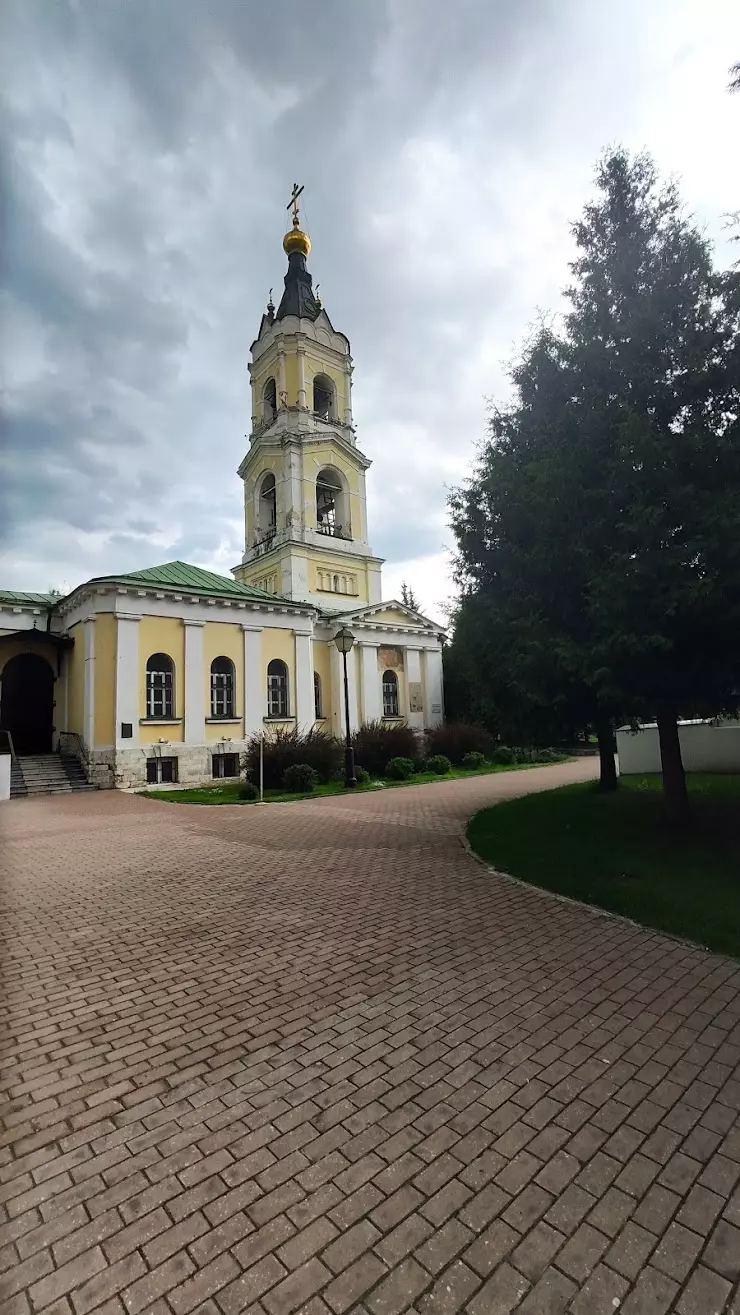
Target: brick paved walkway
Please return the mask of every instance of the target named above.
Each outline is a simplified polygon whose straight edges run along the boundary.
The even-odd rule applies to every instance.
[[[588,774],[589,763],[259,810],[183,807],[112,794],[13,803],[2,807],[5,951],[0,1005],[5,1061],[0,1095],[7,1128],[0,1144],[0,1273],[5,1313],[203,1315],[341,1315],[345,1312],[495,1315],[583,1315],[740,1314],[740,1138],[740,965],[564,903],[486,872],[464,853],[459,837],[464,817],[490,800]]]

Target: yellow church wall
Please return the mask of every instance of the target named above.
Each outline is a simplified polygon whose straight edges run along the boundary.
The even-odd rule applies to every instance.
[[[285,358],[285,390],[287,393],[287,401],[289,406],[298,406],[298,362],[296,354],[288,354]]]
[[[65,658],[67,673],[67,726],[63,729],[83,735],[84,729],[84,704],[85,630],[84,623],[79,623],[70,629],[68,633],[74,640],[74,647],[68,651]]]
[[[295,638],[292,631],[274,628],[265,628],[262,632],[262,667],[263,715],[267,714],[267,665],[274,659],[280,659],[287,665],[289,676],[289,716],[295,716],[296,708],[295,653]]]
[[[181,720],[184,716],[184,628],[180,619],[151,616],[144,616],[139,625],[139,708],[140,718],[146,718],[146,664],[149,656],[160,652],[169,656],[173,661],[175,668],[174,684],[175,702],[175,716]],[[174,742],[183,742],[184,728],[182,722],[178,725],[170,724],[163,725],[153,722],[139,727],[139,739],[142,744],[155,743],[162,739]]]
[[[332,364],[327,364],[318,357],[307,355],[305,359],[305,374],[307,397],[307,403],[311,409],[312,403],[312,390],[314,376],[320,374],[326,375],[334,385],[336,396],[337,419],[343,420],[346,411],[345,378],[343,371]]]
[[[331,645],[324,641],[313,641],[313,659],[314,671],[318,673],[321,681],[322,705],[322,710],[326,724],[331,722],[333,702],[333,695],[331,681]]]
[[[210,667],[214,659],[222,656],[231,660],[234,665],[235,675],[235,716],[242,718],[244,714],[244,634],[240,625],[209,622],[204,628],[203,642],[204,654],[204,704],[207,718],[211,715]],[[241,729],[236,723],[206,723],[205,732],[207,742],[220,741],[225,735],[234,738],[241,738]]]
[[[312,592],[324,595],[328,601],[344,596],[350,600],[350,606],[360,606],[369,602],[367,565],[359,559],[318,553],[314,556],[309,548],[307,554],[309,565],[309,586]],[[328,590],[322,587],[319,581],[319,573],[328,573],[332,576],[353,576],[355,580],[355,591],[351,592]]]
[[[403,613],[394,609],[389,608],[377,612],[373,612],[371,620],[374,622],[382,622],[396,624],[409,625],[409,618]]]
[[[117,646],[116,617],[111,613],[100,613],[95,620],[94,645],[95,658],[94,665],[94,742],[97,747],[106,747],[114,744],[115,734],[116,650]]]
[[[33,630],[27,630],[28,639],[14,640],[3,644],[0,648],[0,675],[5,664],[12,658],[21,654],[32,652],[38,654],[46,659],[56,674],[56,652],[48,646],[32,642]],[[12,630],[0,631],[0,635],[14,633]]]

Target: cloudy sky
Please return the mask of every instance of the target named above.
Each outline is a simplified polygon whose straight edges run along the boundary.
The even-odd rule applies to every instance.
[[[29,0],[4,0],[0,13],[5,178],[0,347],[5,419],[0,456],[0,584],[17,588],[71,587],[92,575],[180,558],[227,573],[243,551],[240,464],[250,413],[246,360],[270,286],[281,288],[286,199],[295,178],[306,185],[304,217],[314,244],[309,264],[329,315],[352,342],[359,444],[373,462],[369,477],[371,543],[387,559],[384,594],[392,597],[406,578],[427,610],[437,615],[449,591],[445,490],[463,477],[486,424],[486,398],[506,396],[506,363],[539,310],[557,308],[571,252],[568,226],[590,193],[595,159],[608,143],[652,150],[662,171],[680,175],[685,198],[726,264],[731,254],[721,216],[739,205],[740,97],[726,94],[728,65],[740,58],[740,7],[735,0],[476,0]]]

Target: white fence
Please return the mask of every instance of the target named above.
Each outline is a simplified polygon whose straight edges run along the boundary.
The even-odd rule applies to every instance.
[[[689,721],[679,723],[679,736],[684,767],[690,772],[740,773],[740,720],[729,720],[721,722]],[[616,734],[619,769],[621,775],[656,773],[661,772],[661,762],[658,731],[656,724],[646,724],[636,732],[625,729],[618,730]]]

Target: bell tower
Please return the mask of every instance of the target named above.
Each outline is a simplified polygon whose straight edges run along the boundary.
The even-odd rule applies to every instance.
[[[276,311],[271,294],[251,351],[249,367],[252,402],[250,447],[238,471],[244,483],[245,515],[245,552],[233,575],[242,582],[291,599],[309,602],[326,610],[342,611],[381,601],[381,559],[374,557],[368,544],[365,475],[370,463],[358,448],[352,416],[352,362],[348,337],[334,329],[305,264],[311,248],[309,236],[300,228],[299,197],[303,189],[295,185],[287,208],[292,210],[292,226],[282,241],[288,262],[283,294]]]

